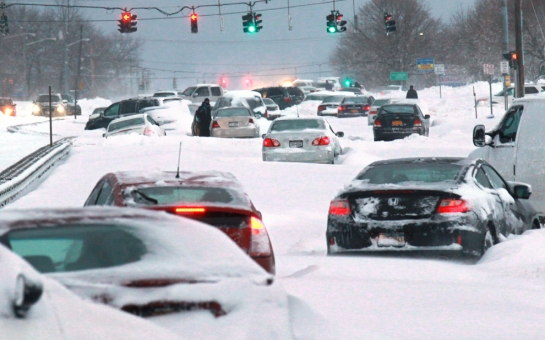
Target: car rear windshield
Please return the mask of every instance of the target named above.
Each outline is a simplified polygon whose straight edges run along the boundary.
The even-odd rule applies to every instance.
[[[216,203],[227,204],[234,203],[237,195],[230,190],[224,188],[210,187],[190,187],[168,186],[159,186],[155,187],[140,187],[129,192],[130,195],[136,204],[159,205],[194,203]]]
[[[65,272],[112,267],[139,261],[147,251],[144,242],[130,232],[130,227],[118,225],[88,225],[76,224],[60,227],[48,226],[43,228],[21,229],[10,231],[3,240],[7,240],[7,246],[32,265],[40,272],[44,273],[57,272]]]
[[[393,105],[391,106],[384,106],[380,108],[379,114],[385,115],[390,114],[415,114],[416,112],[414,107],[413,106],[403,105]]]
[[[314,94],[312,95],[308,95],[305,99],[305,101],[323,101],[327,96],[328,95],[318,94]]]
[[[367,97],[348,97],[343,100],[343,102],[344,104],[349,103],[357,103],[359,104],[363,103],[367,104],[369,102],[369,98]]]
[[[266,104],[271,105],[275,105],[275,103],[272,99],[268,98],[264,98],[263,101]]]
[[[176,93],[174,92],[157,92],[159,93],[155,93],[154,92],[153,97],[163,97],[176,96]]]
[[[109,124],[108,131],[110,132],[127,128],[131,128],[137,126],[145,125],[145,121],[144,118],[140,117],[138,118],[130,119],[117,122],[113,122]]]
[[[258,107],[262,106],[262,101],[260,99],[256,98],[246,98],[246,101],[251,109],[254,109]]]
[[[37,101],[40,102],[49,102],[49,95],[40,95]],[[52,95],[51,97],[51,101],[54,102],[58,102],[62,100],[58,97],[60,96]]]
[[[11,100],[9,99],[0,99],[0,106],[9,105],[11,105]]]
[[[221,109],[217,111],[216,117],[230,117],[245,116],[249,116],[251,115],[249,110],[241,107],[242,108],[233,108]]]
[[[326,97],[323,101],[323,103],[338,103],[342,101],[347,96],[328,96],[330,97]]]
[[[300,96],[304,94],[303,93],[298,87],[288,87],[287,89],[290,95]]]
[[[389,100],[387,99],[378,99],[373,102],[373,106],[377,106],[379,107],[384,105],[389,104]]]
[[[451,181],[455,180],[462,167],[461,165],[454,163],[448,163],[444,162],[440,163],[418,162],[420,163],[401,163],[383,164],[371,166],[365,171],[359,174],[355,179],[362,180],[366,180],[371,184],[394,184],[404,182],[413,182],[434,183],[438,182]]]
[[[308,119],[303,119],[297,120],[283,120],[274,122],[272,126],[271,131],[289,131],[294,130],[315,129],[325,129],[325,125],[322,120]]]
[[[195,90],[197,88],[195,87],[189,87],[185,89],[182,93],[182,95],[187,96],[191,96]]]

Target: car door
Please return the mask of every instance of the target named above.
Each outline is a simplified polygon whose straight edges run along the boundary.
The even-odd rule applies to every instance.
[[[210,89],[211,92],[210,101],[216,102],[222,95],[222,92],[220,87],[218,86],[211,86]]]
[[[201,86],[197,88],[193,94],[193,102],[200,102],[204,101],[205,98],[209,98],[211,94],[208,86]]]
[[[492,149],[490,153],[489,162],[507,181],[513,181],[515,173],[516,143],[516,137],[521,118],[523,111],[523,105],[517,105],[511,107],[505,114],[497,128],[492,133]]]
[[[151,118],[150,116],[146,115],[146,118],[150,125],[151,125],[150,128],[159,136],[163,136],[164,134],[164,132],[162,128],[158,125],[156,121]]]
[[[519,204],[517,204],[516,199],[511,195],[510,190],[507,184],[500,174],[494,169],[488,165],[484,164],[480,167],[486,174],[493,188],[493,192],[496,196],[499,203],[500,213],[496,213],[498,220],[495,221],[496,225],[501,226],[501,231],[504,236],[511,234],[519,234],[523,232],[525,223],[524,220],[525,212],[523,207]]]

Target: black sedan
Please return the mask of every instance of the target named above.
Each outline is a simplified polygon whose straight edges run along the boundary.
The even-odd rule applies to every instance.
[[[526,230],[540,228],[537,212],[527,200],[531,194],[531,186],[521,183],[507,182],[486,162],[480,159],[473,160],[461,158],[409,158],[374,162],[367,167],[341,192],[331,201],[326,236],[328,254],[350,251],[413,250],[427,250],[446,251],[481,256],[489,247],[501,241],[510,234],[521,234]]]
[[[337,117],[339,118],[353,116],[351,117],[367,116],[374,101],[374,98],[371,96],[355,96],[351,97],[345,97],[340,104],[338,108]]]
[[[412,134],[418,134],[422,136],[429,136],[429,115],[424,115],[417,104],[404,104],[398,103],[396,104],[383,105],[379,110],[373,126],[374,141],[390,140],[404,138]]]

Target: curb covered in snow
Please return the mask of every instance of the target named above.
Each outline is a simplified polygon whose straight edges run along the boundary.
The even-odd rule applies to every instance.
[[[68,154],[71,148],[73,137],[67,137],[54,142],[52,146],[45,146],[28,155],[0,173],[0,208],[15,200],[18,195],[22,192],[34,181],[39,178],[54,166],[54,164]]]

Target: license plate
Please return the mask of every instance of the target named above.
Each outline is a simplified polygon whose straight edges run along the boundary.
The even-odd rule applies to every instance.
[[[229,125],[227,126],[232,127],[238,127],[238,122],[229,122]]]
[[[353,113],[357,113],[360,111],[356,109],[352,109],[351,112]]]
[[[289,141],[289,147],[292,148],[302,148],[303,146],[303,141],[301,140],[297,140],[293,141]]]
[[[403,125],[402,121],[392,121],[392,126],[401,126]]]
[[[380,233],[377,241],[377,245],[380,247],[401,247],[405,246],[404,233]]]

